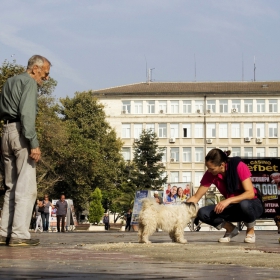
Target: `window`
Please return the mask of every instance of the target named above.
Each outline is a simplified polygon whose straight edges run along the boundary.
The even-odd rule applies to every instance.
[[[182,124],[183,130],[183,137],[186,138],[191,138],[191,124]]]
[[[142,135],[143,126],[142,124],[134,124],[134,138],[140,138],[141,133]]]
[[[191,172],[189,171],[185,171],[183,172],[182,173],[182,182],[192,182],[191,177]]]
[[[244,150],[244,156],[247,157],[252,157],[253,155],[253,148],[249,147],[245,147]]]
[[[240,138],[240,124],[238,123],[232,123],[231,126],[231,137],[234,138]]]
[[[171,172],[170,173],[170,182],[172,183],[179,182],[179,172],[177,171],[173,171]]]
[[[205,112],[204,111],[204,106],[203,105],[204,101],[200,100],[196,100],[195,103],[195,113],[199,111],[201,113]]]
[[[228,124],[226,123],[220,123],[219,126],[219,138],[228,138]]]
[[[131,160],[131,156],[130,147],[123,147],[122,150],[122,155],[125,161],[126,160]]]
[[[195,124],[195,138],[202,138],[204,137],[203,128],[203,124],[201,123],[197,123],[199,124]]]
[[[265,136],[265,124],[263,123],[256,123],[256,137],[259,137],[264,138]]]
[[[220,100],[220,113],[228,113],[228,100]]]
[[[179,124],[170,124],[170,137],[173,138],[179,138]]]
[[[196,147],[195,150],[195,162],[203,162],[204,160],[203,152],[203,148],[201,147]]]
[[[253,100],[244,100],[244,112],[247,113],[252,113],[253,111]]]
[[[257,112],[260,113],[264,113],[265,111],[265,100],[256,100],[257,104]]]
[[[196,171],[195,174],[195,187],[199,187],[200,186],[200,182],[204,174],[204,172],[202,171]]]
[[[171,113],[174,114],[178,114],[179,112],[179,101],[171,101]]]
[[[193,112],[191,110],[191,101],[189,100],[183,100],[183,112],[184,114],[189,113]]]
[[[278,148],[276,147],[270,147],[268,153],[270,154],[267,156],[272,157],[278,157]]]
[[[271,99],[273,100],[269,100],[269,113],[277,113],[278,111],[278,107],[277,100],[275,99]]]
[[[271,138],[278,137],[278,124],[276,123],[268,123],[269,137]]]
[[[253,125],[252,123],[244,123],[244,137],[252,137],[253,135],[252,133]]]
[[[241,148],[239,147],[234,147],[233,146],[231,155],[232,157],[239,156],[240,158],[241,154]]]
[[[122,101],[122,111],[127,113],[131,113],[131,101]]]
[[[162,162],[167,162],[167,148],[163,148],[162,153],[163,153],[162,158]]]
[[[130,133],[130,124],[122,124],[122,138],[131,138]]]
[[[147,101],[147,113],[150,114],[154,114],[155,112],[155,101]]]
[[[183,147],[183,162],[188,162],[190,163],[192,161],[191,156],[191,148],[189,147]]]
[[[143,101],[134,101],[134,114],[143,114]]]
[[[149,131],[155,132],[155,124],[149,123],[151,124],[147,123],[146,126],[146,130]]]
[[[211,111],[208,113],[215,113],[216,111],[216,100],[207,100],[207,110]]]
[[[165,123],[161,124],[159,124],[158,133],[158,137],[161,138],[166,138],[167,136],[167,124]]]
[[[177,147],[173,147],[175,148],[171,148],[171,163],[172,161],[176,162],[179,162],[179,148]]]
[[[265,148],[263,147],[257,147],[256,149],[256,153],[257,157],[265,157]]]
[[[206,137],[209,138],[215,138],[216,136],[216,127],[215,123],[207,123],[206,126]]]
[[[232,100],[232,109],[235,109],[235,112],[241,112],[241,101],[239,100]]]
[[[159,101],[159,113],[167,113],[167,101]]]

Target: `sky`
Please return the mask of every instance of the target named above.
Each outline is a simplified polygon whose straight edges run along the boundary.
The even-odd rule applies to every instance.
[[[1,12],[0,23],[0,65],[6,60],[25,66],[32,55],[39,54],[48,58],[52,62],[51,75],[58,83],[54,93],[55,98],[73,97],[76,92],[102,89],[147,81],[147,72],[151,73],[150,79],[154,82],[237,81],[280,81],[280,0],[47,0],[43,1],[27,0],[1,0],[0,7]]]

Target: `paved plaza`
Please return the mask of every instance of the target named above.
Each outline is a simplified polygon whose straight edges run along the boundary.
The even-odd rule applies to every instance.
[[[224,233],[219,231],[185,232],[185,236],[189,243],[184,245],[171,242],[166,232],[157,232],[151,238],[152,244],[138,244],[137,232],[107,231],[94,232],[90,231],[76,231],[64,233],[32,233],[32,238],[40,238],[41,243],[39,246],[23,248],[0,246],[0,279],[109,279],[263,279],[280,279],[280,245],[278,241],[280,235],[275,231],[257,231],[257,242],[253,244],[247,244],[243,242],[245,234],[244,230],[228,244],[221,244],[216,241]]]

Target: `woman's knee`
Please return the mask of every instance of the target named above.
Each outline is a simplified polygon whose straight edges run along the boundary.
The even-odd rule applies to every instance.
[[[197,217],[200,219],[198,220],[204,221],[205,219],[206,218],[210,216],[210,214],[214,209],[215,205],[209,205],[211,206],[206,206],[199,209],[197,215]]]

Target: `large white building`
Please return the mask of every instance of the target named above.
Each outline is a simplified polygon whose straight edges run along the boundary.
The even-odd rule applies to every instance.
[[[155,131],[159,139],[159,145],[165,148],[164,161],[169,182],[192,182],[197,188],[204,172],[205,172],[204,157],[211,148],[218,147],[224,150],[230,149],[233,156],[254,157],[280,157],[278,134],[280,127],[280,82],[192,82],[164,83],[152,82],[150,83],[141,83],[93,91],[93,95],[97,97],[104,104],[109,123],[114,127],[118,135],[124,142],[122,152],[126,160],[132,160],[132,146],[135,138],[139,137],[143,129],[151,129]]]

